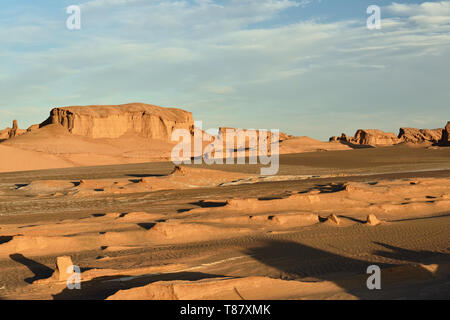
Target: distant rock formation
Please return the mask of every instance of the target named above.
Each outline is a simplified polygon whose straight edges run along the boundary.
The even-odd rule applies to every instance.
[[[228,145],[232,147],[232,150],[237,151],[242,151],[242,149],[248,150],[251,149],[257,149],[261,147],[267,146],[268,150],[271,150],[272,143],[275,143],[272,133],[270,130],[265,131],[252,129],[239,129],[226,127],[219,128],[218,136],[219,140],[214,141],[216,146],[218,141],[221,141],[223,144],[223,148],[229,150]],[[281,142],[295,138],[294,136],[284,133],[280,132],[278,138],[278,142]]]
[[[412,143],[421,143],[428,142],[437,144],[441,141],[443,133],[443,128],[437,129],[427,129],[405,128],[400,128],[399,137],[403,142]]]
[[[31,132],[39,129],[40,127],[40,125],[38,124],[34,124],[27,128],[27,132]]]
[[[330,137],[329,142],[338,142],[359,145],[393,145],[401,143],[405,143],[420,144],[425,143],[437,145],[450,145],[449,139],[450,123],[449,121],[445,129],[427,129],[405,128],[400,128],[398,136],[393,133],[388,133],[375,129],[361,129],[357,130],[354,137],[350,137],[343,133],[340,137],[336,136]]]
[[[9,138],[12,138],[16,136],[17,134],[18,128],[18,124],[17,120],[13,120],[13,126],[11,130],[9,132]]]
[[[184,129],[189,130],[193,135],[194,127],[194,121],[191,113],[180,109],[162,107],[140,103],[132,103],[121,105],[112,105],[78,106],[55,108],[51,110],[50,117],[40,125],[41,127],[51,124],[59,124],[66,128],[70,133],[97,139],[98,138],[117,138],[128,133],[136,134],[142,137],[168,141],[171,139],[172,132],[177,129]]]
[[[354,139],[356,144],[367,145],[391,145],[396,144],[400,142],[398,138],[394,133],[386,132],[379,130],[374,129],[362,130],[361,129],[356,132]]]
[[[18,123],[17,120],[13,120],[13,123],[12,128],[7,128],[3,130],[0,130],[0,140],[6,140],[24,134],[26,131],[18,127]]]
[[[441,145],[450,146],[450,121],[448,121],[446,126],[444,130],[443,131],[442,138],[440,143]]]
[[[399,138],[393,133],[388,133],[380,130],[374,129],[358,129],[353,137],[349,137],[344,133],[339,137],[334,136],[329,139],[330,142],[334,142],[338,141],[340,142],[353,144],[360,145],[391,145],[396,144],[400,142]]]

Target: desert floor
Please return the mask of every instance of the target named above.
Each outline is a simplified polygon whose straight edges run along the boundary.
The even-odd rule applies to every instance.
[[[260,178],[258,166],[244,165],[184,166],[175,171],[172,163],[152,163],[0,173],[0,299],[390,299],[450,299],[450,148],[395,146],[391,147],[281,155],[278,176]],[[56,257],[71,256],[73,263],[81,268],[81,289],[68,290],[55,269]],[[381,290],[368,290],[366,268],[377,264],[381,269]],[[368,214],[377,218],[367,222]]]

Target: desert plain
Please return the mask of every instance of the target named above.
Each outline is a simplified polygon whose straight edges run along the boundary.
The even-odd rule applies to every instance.
[[[243,300],[276,299],[450,299],[450,149],[447,145],[449,125],[436,131],[402,130],[398,136],[374,130],[365,130],[350,138],[344,135],[322,142],[306,137],[283,136],[280,140],[279,170],[275,176],[260,176],[260,164],[176,165],[169,160],[174,143],[166,139],[176,127],[195,131],[190,113],[140,104],[123,106],[97,106],[53,109],[48,120],[18,134],[17,124],[8,130],[0,149],[0,299],[220,299]],[[381,290],[369,290],[367,267],[377,265],[381,271]],[[79,270],[80,288],[68,288],[66,268],[73,263]]]

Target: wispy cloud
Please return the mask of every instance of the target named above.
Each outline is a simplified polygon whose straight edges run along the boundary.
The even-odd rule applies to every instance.
[[[46,18],[36,19],[31,23],[8,24],[0,29],[5,48],[0,53],[0,97],[0,110],[9,110],[28,124],[41,121],[46,115],[50,106],[61,105],[115,103],[138,101],[186,108],[207,126],[276,127],[294,134],[307,135],[324,139],[341,131],[351,132],[360,127],[377,127],[390,131],[423,116],[428,126],[434,127],[450,116],[448,105],[450,94],[446,87],[450,70],[450,27],[446,22],[450,1],[416,4],[394,3],[382,9],[390,12],[390,17],[383,19],[381,30],[371,31],[365,28],[365,16],[346,20],[324,21],[311,18],[270,25],[272,20],[291,9],[314,4],[307,1],[277,0],[181,1],[95,0],[83,3],[83,29],[75,32],[64,30],[64,21]],[[17,111],[33,106],[41,113],[28,116]],[[9,119],[2,119],[2,126],[9,125]]]

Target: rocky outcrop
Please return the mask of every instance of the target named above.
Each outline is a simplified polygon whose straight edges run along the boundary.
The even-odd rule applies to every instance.
[[[223,128],[219,128],[219,136],[223,143],[225,148],[228,144],[229,145],[236,149],[243,148],[248,149],[252,147],[258,147],[262,143],[268,146],[271,142],[272,138],[270,131],[264,132],[257,130],[238,129],[226,127],[221,127]]]
[[[9,138],[12,138],[16,136],[17,134],[18,128],[18,124],[17,120],[13,120],[13,126],[9,133]]]
[[[442,139],[443,135],[443,129],[427,129],[405,128],[400,128],[398,137],[404,142],[409,143],[431,143],[435,144],[439,143]]]
[[[273,138],[272,132],[268,130],[265,132],[261,130],[247,129],[239,129],[227,127],[220,127],[219,130],[219,136],[224,142],[225,146],[227,141],[234,146],[238,146],[238,142],[238,137],[242,136],[244,141],[239,141],[241,144],[245,145],[246,150],[247,149],[252,146],[258,146],[262,143],[268,145],[275,142]],[[279,132],[278,141],[280,142],[295,138],[294,136],[281,132]],[[234,141],[229,140],[234,138]]]
[[[340,137],[334,136],[329,139],[330,142],[338,142],[359,145],[392,145],[401,143],[422,144],[421,143],[439,145],[450,145],[449,133],[450,131],[450,122],[448,122],[446,128],[430,129],[401,128],[397,137],[394,133],[387,133],[380,130],[372,129],[362,130],[364,129],[357,130],[354,137],[350,137],[343,133]]]
[[[386,132],[379,130],[375,129],[361,130],[361,129],[356,132],[354,139],[354,143],[364,145],[393,145],[399,143],[398,137],[393,133]]]
[[[12,128],[7,128],[3,130],[0,130],[0,140],[6,140],[24,134],[26,131],[18,127],[18,123],[17,120],[13,120],[13,123]]]
[[[38,130],[40,127],[40,125],[38,124],[34,124],[27,128],[27,132],[30,132]]]
[[[78,106],[55,108],[51,111],[50,116],[40,127],[50,124],[59,124],[66,128],[70,133],[97,139],[98,138],[117,138],[126,134],[136,134],[142,137],[161,140],[170,141],[172,132],[177,129],[184,129],[189,130],[192,135],[194,128],[194,121],[191,113],[180,109],[170,108],[164,108],[157,106],[140,103],[130,103],[132,104],[102,106],[98,105],[92,106]]]
[[[356,132],[354,137],[350,137],[343,133],[340,137],[334,136],[329,139],[330,142],[335,142],[337,141],[345,143],[360,145],[393,145],[399,143],[400,141],[397,136],[393,133],[388,133],[380,130],[374,129],[360,129],[356,131]]]
[[[450,121],[449,121],[443,131],[442,138],[440,142],[440,144],[446,146],[450,146]]]

